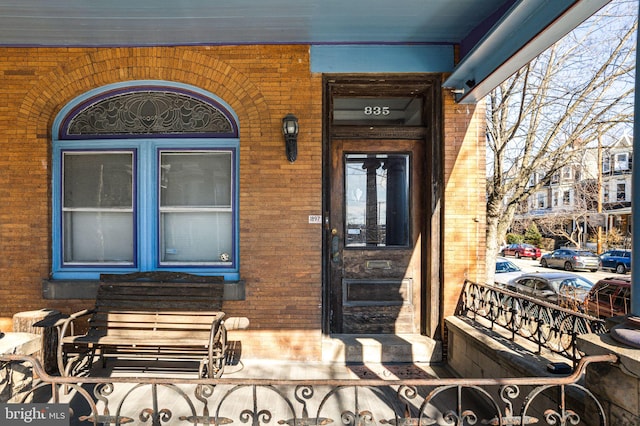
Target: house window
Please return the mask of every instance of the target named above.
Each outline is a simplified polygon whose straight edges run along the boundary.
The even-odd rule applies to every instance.
[[[610,172],[610,168],[611,160],[609,155],[604,155],[603,157],[602,168],[602,172],[605,173],[605,174]]]
[[[133,202],[134,186],[133,178],[134,158],[134,151],[95,152],[87,151],[64,151],[62,155],[62,220],[63,262],[67,265],[134,265],[134,206]]]
[[[538,208],[545,208],[546,206],[546,196],[543,194],[538,194],[537,201]]]
[[[559,192],[555,191],[553,193],[553,206],[556,207],[558,206],[558,193]]]
[[[626,184],[624,183],[619,183],[617,184],[616,195],[616,200],[619,201],[625,201],[626,199]]]
[[[564,191],[563,194],[563,205],[567,206],[570,205],[571,198],[571,194],[570,191]]]
[[[196,274],[221,276],[228,280],[239,279],[238,249],[238,195],[239,145],[237,121],[229,108],[219,99],[190,86],[169,84],[165,82],[140,82],[134,85],[114,85],[96,90],[73,101],[63,109],[54,122],[53,159],[53,279],[97,279],[101,273],[122,273],[169,270]]]
[[[565,179],[571,179],[572,173],[572,171],[571,167],[563,167],[562,170],[562,178]]]
[[[160,151],[160,196],[159,211],[160,219],[159,234],[160,242],[159,259],[161,265],[176,264],[209,264],[226,263],[224,258],[228,257],[232,250],[233,211],[232,206],[232,151],[192,151],[186,152]]]
[[[603,186],[603,202],[609,202],[610,199],[609,188],[608,186]]]
[[[614,160],[614,171],[625,171],[629,170],[629,158],[628,153],[620,153],[615,155]]]

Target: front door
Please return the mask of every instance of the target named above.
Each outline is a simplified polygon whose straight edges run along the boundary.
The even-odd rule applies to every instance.
[[[442,147],[441,142],[442,103],[440,76],[427,74],[403,75],[368,75],[325,75],[324,80],[324,140],[325,206],[324,305],[325,331],[335,334],[421,333],[434,338],[440,326],[441,249]]]
[[[331,326],[334,333],[360,334],[375,333],[419,333],[420,291],[422,284],[422,262],[421,245],[423,198],[419,189],[423,178],[423,140],[357,140],[337,139],[332,141],[330,181],[331,191],[330,229],[331,234],[330,253],[331,296],[332,306]]]

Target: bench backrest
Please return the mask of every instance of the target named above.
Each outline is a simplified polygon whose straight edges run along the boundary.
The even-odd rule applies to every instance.
[[[95,313],[91,321],[92,334],[128,337],[134,337],[142,334],[151,339],[207,339],[213,322],[222,318],[223,283],[151,282],[135,281],[133,282],[102,282],[99,287],[96,300]]]

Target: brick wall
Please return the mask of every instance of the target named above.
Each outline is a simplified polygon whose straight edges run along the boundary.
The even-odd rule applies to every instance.
[[[486,215],[485,128],[484,119],[485,109],[482,103],[475,105],[464,105],[456,104],[451,93],[444,91],[444,152],[445,162],[444,166],[445,204],[443,259],[444,265],[444,292],[442,296],[444,311],[443,319],[453,314],[462,290],[465,278],[484,283],[486,275],[485,259],[486,235]]]
[[[247,282],[247,301],[226,303],[225,310],[231,315],[246,315],[251,319],[251,329],[286,330],[285,335],[297,330],[301,357],[320,352],[318,336],[305,330],[320,330],[320,295],[321,227],[307,223],[309,214],[321,214],[321,77],[310,74],[308,46],[176,47],[83,49],[79,48],[1,48],[0,72],[2,104],[0,108],[0,145],[4,154],[0,159],[0,243],[1,253],[0,300],[12,302],[0,304],[0,316],[11,316],[14,312],[48,307],[66,312],[86,307],[87,301],[43,301],[41,295],[41,280],[48,277],[50,269],[50,146],[52,121],[62,107],[76,96],[102,85],[129,80],[167,80],[198,86],[215,94],[230,104],[239,118],[241,147],[240,151],[241,275]],[[280,121],[289,111],[300,118],[299,157],[293,165],[286,160]]]
[[[51,129],[56,113],[75,97],[103,85],[130,80],[168,80],[200,87],[220,97],[234,109],[240,124],[240,212],[241,276],[246,282],[246,301],[226,302],[224,311],[233,316],[248,316],[251,322],[250,330],[236,333],[254,333],[255,339],[242,339],[248,353],[303,359],[317,358],[320,354],[322,225],[308,223],[308,216],[322,214],[322,75],[310,73],[309,46],[203,46],[197,47],[100,48],[0,48],[0,145],[3,153],[0,162],[0,301],[0,317],[45,307],[67,312],[87,307],[87,301],[46,301],[42,299],[41,281],[49,276],[51,239],[50,158]],[[484,150],[479,148],[477,140],[484,141],[484,131],[479,130],[477,108],[454,105],[449,93],[445,93],[445,256],[444,263],[446,312],[454,307],[465,273],[473,279],[484,272],[475,263],[483,254],[480,248],[484,241],[483,214],[478,211],[478,200],[484,197]],[[297,162],[287,162],[280,128],[282,117],[290,112],[296,114],[300,122]],[[274,345],[283,350],[268,353]]]

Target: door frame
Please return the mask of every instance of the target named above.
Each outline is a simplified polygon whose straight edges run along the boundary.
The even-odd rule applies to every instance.
[[[322,201],[323,209],[322,286],[322,331],[324,335],[330,335],[331,315],[331,284],[330,273],[331,225],[329,219],[331,206],[330,187],[331,152],[333,139],[419,139],[425,141],[424,158],[424,182],[418,184],[422,189],[424,197],[424,213],[422,245],[423,265],[419,311],[420,319],[420,334],[439,340],[441,336],[442,305],[441,300],[443,282],[442,278],[443,252],[443,195],[444,189],[442,103],[441,74],[324,74],[323,79],[323,169],[322,173],[323,189]],[[334,95],[363,96],[404,96],[418,94],[424,96],[424,116],[428,125],[424,127],[354,126],[333,126],[332,121],[332,100]]]

